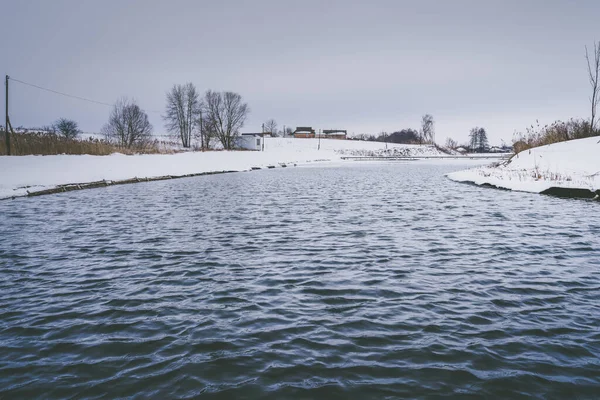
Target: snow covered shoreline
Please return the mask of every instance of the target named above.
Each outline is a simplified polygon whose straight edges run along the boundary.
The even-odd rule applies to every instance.
[[[132,183],[137,181],[175,178],[212,173],[246,171],[253,169],[327,161],[340,161],[340,155],[348,151],[367,154],[382,152],[388,147],[407,154],[422,155],[432,155],[440,153],[436,148],[412,145],[387,145],[383,143],[324,139],[320,141],[316,139],[266,138],[265,143],[265,151],[223,151],[189,152],[170,154],[137,155],[129,156],[118,154],[107,156],[74,155],[38,156],[0,156],[0,199],[10,198],[52,192],[61,189],[73,190],[78,188],[95,187],[116,183]]]
[[[391,144],[345,140],[316,139],[266,138],[264,151],[223,151],[187,152],[172,154],[132,155],[113,154],[108,156],[73,155],[37,156],[0,156],[0,199],[54,193],[61,191],[66,191],[151,180],[168,179],[217,173],[249,171],[253,169],[305,164],[317,162],[352,162],[342,160],[343,156],[352,155],[371,157],[388,157],[392,156],[436,158],[446,156],[433,146]]]
[[[445,176],[456,182],[465,182],[480,185],[487,185],[499,188],[517,191],[563,195],[570,197],[582,197],[593,198],[600,195],[600,146],[598,137],[592,137],[547,145],[524,151],[516,155],[510,160],[494,166],[481,167],[450,173]]]
[[[334,152],[307,152],[293,153],[285,152],[214,151],[210,152],[194,152],[158,155],[139,155],[129,156],[118,154],[107,156],[72,155],[0,157],[0,199],[25,196],[35,192],[45,191],[65,185],[79,185],[102,181],[125,181],[137,178],[141,180],[165,177],[181,177],[209,173],[246,171],[255,168],[263,168],[285,164],[299,164],[318,161],[332,161],[340,159]]]

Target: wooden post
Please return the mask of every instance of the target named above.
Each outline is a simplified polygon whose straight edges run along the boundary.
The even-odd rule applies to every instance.
[[[5,133],[6,149],[6,153],[9,157],[11,155],[10,136],[9,130],[8,128],[8,124],[9,96],[9,77],[10,76],[6,75],[5,80],[5,90],[6,88],[5,97],[6,100],[5,105]]]

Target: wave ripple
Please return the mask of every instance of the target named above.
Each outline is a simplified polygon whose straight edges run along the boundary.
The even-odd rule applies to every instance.
[[[422,163],[396,164],[375,163],[276,170],[147,183],[0,203],[3,225],[0,241],[0,398],[195,398],[386,398],[475,397],[594,398],[600,391],[600,222],[597,203],[483,189],[446,181],[442,174],[463,167]]]

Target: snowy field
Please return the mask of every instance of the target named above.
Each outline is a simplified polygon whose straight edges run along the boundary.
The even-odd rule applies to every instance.
[[[511,160],[492,167],[481,167],[447,174],[448,178],[458,182],[471,182],[479,185],[487,184],[502,188],[518,191],[540,193],[550,188],[587,189],[593,191],[600,190],[600,150],[599,137],[593,137],[552,144],[524,151],[515,156]]]
[[[0,199],[27,195],[31,193],[55,188],[64,185],[84,184],[101,181],[118,181],[173,176],[173,177],[210,172],[231,171],[246,171],[254,168],[277,167],[283,164],[287,165],[339,161],[342,155],[381,156],[381,155],[422,156],[432,157],[446,155],[432,146],[389,144],[374,142],[322,139],[318,151],[319,139],[265,138],[265,151],[228,151],[186,152],[173,154],[143,155],[129,155],[115,154],[107,156],[73,155],[41,156],[0,156]]]

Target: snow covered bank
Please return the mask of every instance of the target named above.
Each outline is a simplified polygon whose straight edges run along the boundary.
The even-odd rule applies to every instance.
[[[26,156],[0,157],[0,199],[28,195],[28,193],[46,190],[69,184],[81,184],[105,180],[110,181],[128,180],[134,178],[153,178],[165,176],[182,176],[209,172],[228,171],[243,171],[258,167],[276,166],[283,164],[305,163],[315,161],[329,161],[338,160],[340,156],[328,151],[312,151],[296,152],[283,150],[275,152],[227,151],[201,152],[193,152],[163,155],[139,155],[129,156],[118,154],[107,156],[73,155],[41,156]]]
[[[406,157],[433,156],[440,156],[447,155],[431,145],[415,145],[365,141],[350,140],[320,139],[320,150],[332,151],[339,155],[358,156],[402,156]],[[265,151],[284,149],[299,151],[316,150],[319,148],[319,139],[270,138],[265,138]]]
[[[119,183],[166,177],[178,177],[208,173],[228,171],[241,171],[283,164],[300,164],[319,161],[339,161],[343,155],[376,156],[433,157],[446,155],[432,146],[389,144],[379,142],[321,139],[319,149],[319,139],[265,138],[265,151],[219,151],[127,156],[119,154],[107,156],[73,155],[41,156],[0,156],[0,199],[27,195],[31,193],[51,191],[68,185],[68,189],[103,186],[102,183],[89,184],[104,181]]]
[[[553,188],[565,189],[579,189],[589,194],[600,190],[600,146],[598,137],[592,137],[548,145],[524,151],[515,156],[510,160],[495,166],[481,167],[447,174],[448,178],[458,182],[468,182],[480,185],[488,185],[511,190],[538,193],[548,192],[561,193]]]

